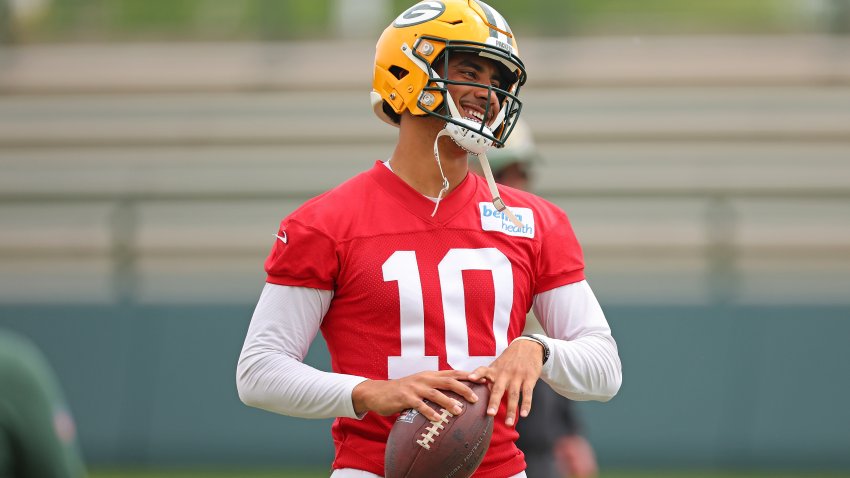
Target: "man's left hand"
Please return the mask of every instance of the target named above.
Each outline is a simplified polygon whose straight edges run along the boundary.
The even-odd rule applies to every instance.
[[[521,417],[526,417],[530,411],[532,402],[532,392],[542,370],[543,348],[538,342],[527,340],[515,340],[497,359],[488,366],[476,368],[467,378],[471,381],[482,383],[489,382],[491,391],[487,414],[495,417],[503,397],[507,396],[507,410],[505,424],[512,427],[516,421],[517,407]]]

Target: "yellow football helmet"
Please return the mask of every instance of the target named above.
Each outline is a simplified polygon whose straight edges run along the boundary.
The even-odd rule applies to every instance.
[[[505,19],[493,8],[479,0],[420,1],[397,17],[384,31],[377,43],[373,83],[372,103],[375,114],[387,123],[398,126],[401,113],[407,111],[416,116],[431,115],[447,121],[447,129],[455,140],[471,152],[478,153],[493,145],[501,147],[513,128],[523,106],[518,97],[519,90],[526,80],[525,68],[519,57],[515,38]],[[497,86],[469,82],[448,80],[437,73],[434,66],[443,62],[442,72],[447,70],[449,56],[455,52],[474,53],[494,61],[506,79],[505,83]],[[463,117],[458,110],[447,89],[448,84],[473,85],[488,89],[491,95],[496,95],[501,106],[500,111],[488,126]]]

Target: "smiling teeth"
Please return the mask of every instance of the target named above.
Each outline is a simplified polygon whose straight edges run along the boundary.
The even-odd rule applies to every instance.
[[[481,123],[483,123],[483,114],[477,112],[471,111],[467,111],[467,112],[472,118],[470,119],[474,119]]]

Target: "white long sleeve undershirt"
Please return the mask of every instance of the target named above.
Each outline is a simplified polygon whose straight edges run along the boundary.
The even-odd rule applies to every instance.
[[[608,401],[618,392],[622,381],[621,364],[616,343],[603,312],[587,281],[584,280],[535,295],[533,302],[533,311],[548,337],[542,337],[550,348],[550,357],[542,369],[541,378],[560,394],[570,399],[582,401],[589,400]]]
[[[333,292],[315,289],[266,284],[252,318],[237,366],[237,388],[241,400],[248,405],[287,415],[307,418],[356,417],[351,398],[353,388],[367,378],[358,376],[321,371],[302,362],[332,300]],[[550,357],[543,369],[541,378],[560,394],[575,400],[610,400],[619,388],[622,377],[617,347],[601,308],[585,280],[538,294],[534,299],[534,310],[549,338],[545,339],[551,351]]]
[[[366,378],[322,371],[302,363],[329,307],[333,293],[325,290],[275,285],[266,283],[251,321],[237,366],[237,387],[240,398],[245,404],[285,415],[307,418],[356,417],[351,397],[351,391]]]

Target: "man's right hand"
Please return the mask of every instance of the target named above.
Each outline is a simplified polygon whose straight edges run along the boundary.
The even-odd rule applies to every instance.
[[[443,394],[440,390],[451,390],[473,404],[478,398],[466,383],[460,381],[469,375],[468,371],[445,370],[443,371],[427,371],[392,380],[367,380],[355,386],[351,395],[355,411],[358,415],[370,411],[386,416],[408,409],[416,409],[431,421],[440,420],[439,414],[425,403],[425,399],[436,404],[454,414],[459,414],[461,410],[457,401]]]

